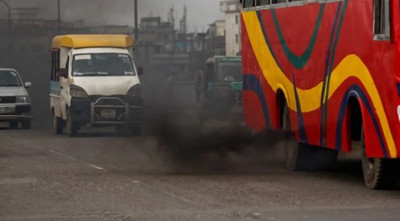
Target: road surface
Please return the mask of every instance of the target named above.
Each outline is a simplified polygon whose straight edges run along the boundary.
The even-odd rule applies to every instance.
[[[272,147],[264,152],[248,153],[242,156],[231,154],[221,157],[205,158],[190,167],[174,162],[159,151],[155,137],[143,137],[131,138],[115,136],[111,131],[84,133],[81,137],[73,138],[53,135],[50,131],[38,130],[31,131],[0,129],[0,220],[240,220],[400,220],[400,190],[372,191],[364,187],[360,164],[357,160],[340,160],[335,168],[329,171],[314,173],[293,173],[286,170],[281,156]]]

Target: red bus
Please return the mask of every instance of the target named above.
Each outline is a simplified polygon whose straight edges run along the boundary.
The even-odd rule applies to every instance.
[[[365,183],[371,189],[389,188],[393,185],[399,173],[398,161],[400,149],[400,85],[400,4],[398,0],[242,0],[242,54],[244,79],[243,84],[243,100],[246,125],[255,130],[270,129],[287,129],[294,132],[297,143],[286,147],[286,163],[290,170],[316,170],[325,168],[335,162],[339,151],[346,152],[359,151],[361,156]]]

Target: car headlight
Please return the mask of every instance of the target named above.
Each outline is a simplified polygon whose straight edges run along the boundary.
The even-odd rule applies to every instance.
[[[29,96],[17,96],[16,99],[16,103],[29,103],[30,101]]]
[[[133,87],[129,89],[127,96],[130,97],[141,97],[142,95],[141,91],[141,87],[140,85],[137,85],[133,86]]]
[[[71,97],[80,98],[87,98],[88,96],[88,95],[84,89],[75,85],[71,85],[70,88],[70,93]]]

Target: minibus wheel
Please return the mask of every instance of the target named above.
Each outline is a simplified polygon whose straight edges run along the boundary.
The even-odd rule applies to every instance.
[[[60,134],[63,132],[64,124],[63,119],[54,115],[53,116],[53,127],[55,134],[59,135]]]
[[[78,127],[76,122],[72,120],[72,118],[69,112],[68,112],[67,116],[67,120],[66,124],[67,132],[68,136],[73,137],[75,137],[76,136],[78,131]]]
[[[25,129],[31,129],[31,120],[25,120],[21,122],[22,128]]]
[[[11,128],[13,129],[18,128],[19,124],[19,122],[17,121],[10,121],[9,124],[10,128]]]

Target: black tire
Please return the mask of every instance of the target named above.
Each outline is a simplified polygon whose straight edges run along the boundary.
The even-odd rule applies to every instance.
[[[21,122],[21,123],[23,129],[28,129],[26,130],[31,129],[31,120],[25,120]]]
[[[334,165],[337,160],[338,155],[338,151],[325,148],[312,146],[307,144],[299,143],[293,139],[286,142],[285,145],[285,149],[286,165],[289,170],[294,171],[316,171],[325,170],[329,168]],[[283,126],[282,124],[284,130],[291,130],[290,124],[290,120],[288,108],[285,104],[283,115]]]
[[[390,159],[372,158],[368,158],[366,155],[364,137],[362,134],[362,156],[361,154],[364,180],[366,185],[369,189],[376,189],[374,190],[383,189],[388,189],[392,188],[398,178],[399,164],[398,160]]]
[[[301,160],[301,153],[303,149],[304,148],[299,148],[299,143],[295,141],[295,140],[292,136],[292,138],[284,143],[284,147],[286,163],[287,168],[292,171],[299,171],[304,169],[304,166]],[[282,126],[282,129],[286,131],[292,131],[291,129],[290,118],[288,108],[285,104],[283,112]]]
[[[142,125],[140,124],[131,124],[130,126],[129,124],[130,134],[133,136],[140,136],[142,133]]]
[[[55,134],[57,135],[62,134],[64,127],[64,122],[62,118],[60,117],[58,117],[54,115],[53,118],[53,129]]]
[[[13,121],[9,122],[9,124],[10,128],[14,129],[18,128],[19,124],[19,122],[17,121]]]
[[[67,116],[66,127],[67,131],[67,135],[70,137],[75,137],[77,135],[78,131],[78,126],[77,122],[73,121],[73,120],[70,115],[70,113],[68,113]]]
[[[125,132],[124,125],[116,125],[115,128],[115,132],[119,135],[125,135]]]

